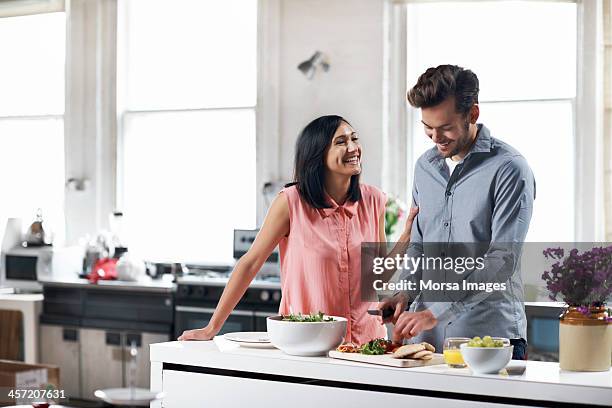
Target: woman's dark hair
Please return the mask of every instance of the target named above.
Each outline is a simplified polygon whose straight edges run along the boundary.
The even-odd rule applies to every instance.
[[[455,108],[457,113],[463,114],[467,114],[473,105],[478,103],[479,81],[476,75],[470,70],[454,65],[441,65],[434,68],[429,68],[419,77],[415,86],[407,93],[407,99],[412,106],[418,108],[427,108],[435,106],[441,103],[449,97],[455,97]]]
[[[296,185],[301,198],[314,208],[330,208],[330,203],[326,200],[324,187],[325,179],[325,153],[330,145],[336,131],[343,122],[350,124],[346,119],[336,115],[326,115],[318,118],[309,123],[301,132],[296,143],[293,182],[285,186]],[[359,173],[351,177],[347,200],[354,202],[361,198],[360,190]]]

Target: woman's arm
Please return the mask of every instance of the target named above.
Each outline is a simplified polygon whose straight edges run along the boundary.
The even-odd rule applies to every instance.
[[[263,264],[283,237],[289,234],[289,209],[287,199],[284,194],[280,194],[273,202],[261,228],[253,244],[246,254],[239,259],[225,288],[209,323],[205,328],[185,331],[177,340],[210,340],[218,333],[222,326],[243,295]]]
[[[411,232],[413,223],[418,213],[418,207],[411,207],[404,229],[397,242],[389,253],[385,255],[386,249],[385,218],[384,213],[381,217],[379,232],[379,241],[382,242],[380,256],[393,258],[398,254],[403,255],[406,251],[410,243]],[[401,314],[406,309],[408,302],[407,297],[402,293],[397,293],[392,297],[381,301],[378,306],[381,311],[387,308],[393,309],[393,316],[382,320],[383,323],[390,321],[395,323]],[[389,281],[395,272],[396,268],[384,271],[379,277],[384,281]]]
[[[398,240],[390,252],[386,254],[386,250],[385,217],[383,212],[379,224],[379,242],[385,244],[380,246],[379,257],[394,258],[398,254],[403,255],[406,251],[410,243],[410,237],[414,220],[418,213],[418,207],[412,207],[408,215],[404,230],[398,239]],[[393,269],[387,270],[382,274],[380,278],[386,281],[392,277],[396,270],[394,267]]]

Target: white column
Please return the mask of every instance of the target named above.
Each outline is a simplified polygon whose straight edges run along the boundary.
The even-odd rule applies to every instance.
[[[117,6],[116,0],[70,0],[66,2],[67,22],[66,95],[65,130],[65,151],[66,179],[76,178],[87,181],[84,191],[66,188],[65,200],[66,226],[66,241],[71,244],[87,233],[92,234],[107,226],[109,212],[113,211],[115,204],[116,162],[116,27]]]

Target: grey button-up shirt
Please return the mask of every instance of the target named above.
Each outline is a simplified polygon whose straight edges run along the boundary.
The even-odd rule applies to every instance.
[[[446,301],[428,302],[419,295],[411,305],[411,311],[429,309],[438,318],[438,324],[434,329],[421,333],[416,341],[428,341],[441,350],[444,338],[453,336],[468,337],[488,335],[511,338],[526,338],[526,323],[523,286],[519,268],[521,249],[529,227],[535,196],[535,181],[532,172],[523,156],[515,149],[503,142],[490,136],[489,130],[479,123],[477,138],[467,155],[457,166],[451,176],[447,165],[435,146],[423,154],[416,163],[414,176],[413,201],[420,209],[412,230],[411,243],[407,252],[411,256],[440,256],[427,253],[428,243],[457,243],[480,243],[486,254],[484,269],[473,273],[466,273],[462,278],[471,282],[506,282],[508,288],[504,291],[484,292],[471,292],[458,298],[456,294],[449,294]],[[403,270],[401,279],[427,279],[427,271],[420,270],[412,275]]]

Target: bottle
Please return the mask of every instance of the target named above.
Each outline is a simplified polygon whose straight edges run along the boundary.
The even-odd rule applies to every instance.
[[[128,249],[125,240],[123,229],[124,218],[123,217],[123,212],[119,211],[115,211],[109,215],[109,221],[111,233],[111,238],[115,251],[113,257],[118,259],[121,255],[127,252]]]
[[[35,246],[52,245],[52,235],[50,231],[46,230],[47,225],[43,222],[42,209],[38,208],[35,221],[31,224],[27,231],[25,235],[25,246]]]

